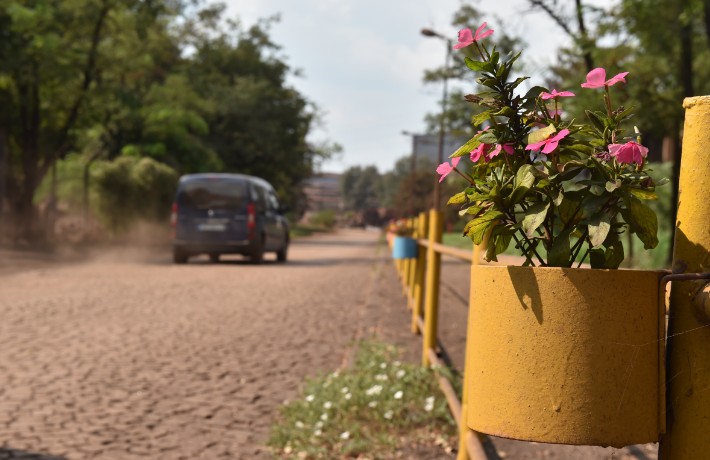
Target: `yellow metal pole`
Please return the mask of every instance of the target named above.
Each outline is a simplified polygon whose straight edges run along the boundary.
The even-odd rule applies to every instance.
[[[410,269],[408,274],[407,287],[407,302],[408,308],[412,308],[413,304],[414,287],[418,262],[418,258],[412,258],[410,264]],[[412,220],[412,225],[413,237],[415,240],[419,237],[418,230],[418,218],[415,216]]]
[[[439,283],[440,273],[441,254],[435,251],[432,243],[440,243],[442,239],[442,213],[435,209],[431,209],[429,215],[429,226],[428,239],[430,244],[427,250],[426,285],[425,290],[425,309],[424,322],[422,362],[424,366],[430,366],[430,361],[428,355],[428,349],[436,349],[437,333],[438,311]]]
[[[710,328],[706,327],[710,320],[693,302],[693,297],[705,286],[704,282],[674,282],[672,286],[669,315],[667,364],[668,410],[667,434],[662,437],[660,444],[660,458],[664,460],[710,459],[710,391]],[[682,150],[683,154],[680,172],[680,188],[674,244],[673,265],[674,271],[695,272],[710,272],[710,162],[707,157],[710,146],[710,96],[685,98],[684,105],[686,112]]]
[[[427,253],[421,246],[419,248],[415,274],[413,294],[412,317],[411,329],[413,333],[419,332],[418,321],[422,313],[426,259]],[[426,238],[428,235],[428,214],[424,212],[419,214],[418,227],[418,238]]]

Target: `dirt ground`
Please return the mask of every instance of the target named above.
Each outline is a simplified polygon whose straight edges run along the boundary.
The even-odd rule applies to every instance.
[[[0,250],[0,459],[68,460],[73,459],[248,459],[271,458],[264,444],[280,403],[297,396],[304,377],[339,368],[347,358],[353,339],[374,334],[403,348],[406,359],[419,361],[420,339],[409,332],[409,318],[393,266],[376,232],[349,230],[297,240],[292,246],[289,264],[276,264],[271,256],[263,266],[252,266],[236,256],[211,265],[204,257],[184,266],[172,265],[167,247],[162,250],[126,247],[86,252],[38,253]],[[461,366],[464,352],[468,266],[461,263],[444,259],[440,335],[455,364]],[[655,445],[622,449],[558,446],[493,439],[500,457],[519,459],[656,459]],[[425,458],[452,458],[441,452]]]

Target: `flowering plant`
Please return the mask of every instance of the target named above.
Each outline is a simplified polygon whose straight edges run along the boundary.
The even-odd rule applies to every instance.
[[[392,233],[398,236],[411,236],[413,233],[413,229],[410,227],[405,219],[399,219],[395,220],[392,220],[389,224],[387,228],[387,232]]]
[[[475,51],[465,58],[467,67],[478,74],[477,83],[485,88],[483,92],[465,96],[466,100],[477,105],[483,110],[473,117],[472,123],[481,130],[450,156],[452,161],[438,165],[441,180],[454,171],[469,181],[467,188],[451,197],[448,203],[460,206],[460,214],[471,218],[463,230],[476,244],[481,244],[486,234],[490,235],[485,259],[493,260],[513,242],[525,258],[525,265],[569,267],[578,260],[580,264],[588,258],[592,268],[618,268],[625,257],[620,235],[627,230],[637,235],[647,249],[657,246],[657,216],[643,201],[657,198],[654,181],[646,171],[647,148],[642,145],[638,129],[635,137],[626,137],[621,125],[632,116],[632,109],[612,107],[611,86],[626,82],[627,71],[607,79],[605,69],[598,68],[589,72],[582,88],[601,89],[604,111],[585,110],[589,124],[580,124],[562,117],[560,99],[575,96],[572,92],[534,86],[521,96],[515,92],[528,77],[512,78],[512,68],[521,53],[502,57],[494,46],[490,51],[481,40],[493,33],[484,24],[473,34],[468,28],[459,32],[459,42],[454,48]],[[462,156],[469,156],[473,166],[469,172],[458,166]]]

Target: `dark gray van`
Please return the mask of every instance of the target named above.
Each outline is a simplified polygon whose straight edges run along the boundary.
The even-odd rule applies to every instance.
[[[173,259],[176,264],[186,263],[191,255],[207,254],[212,262],[217,262],[221,254],[241,254],[249,257],[253,263],[262,263],[264,252],[274,251],[279,262],[286,262],[289,243],[289,227],[272,186],[262,178],[238,174],[207,173],[184,175],[180,179],[172,209],[171,223],[174,228]]]

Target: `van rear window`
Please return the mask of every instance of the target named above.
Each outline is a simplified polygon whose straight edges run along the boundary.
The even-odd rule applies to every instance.
[[[179,205],[196,209],[240,209],[245,205],[247,193],[246,182],[234,180],[214,179],[197,179],[186,182],[182,186],[178,198]]]

